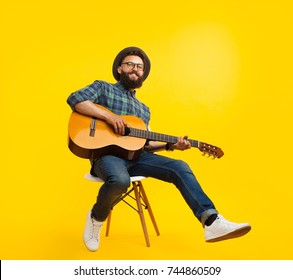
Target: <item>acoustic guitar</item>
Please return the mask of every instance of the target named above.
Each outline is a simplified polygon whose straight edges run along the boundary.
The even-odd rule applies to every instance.
[[[179,138],[174,136],[153,132],[146,130],[146,126],[142,119],[135,116],[122,116],[125,120],[128,126],[125,129],[125,135],[119,135],[115,134],[112,127],[102,120],[81,114],[77,112],[72,112],[69,120],[68,131],[68,147],[72,153],[81,158],[92,159],[109,154],[131,160],[137,158],[145,145],[147,140],[151,140],[175,144]],[[218,147],[202,142],[196,140],[188,139],[192,147],[198,148],[204,155],[210,156],[213,158],[221,158],[224,154],[222,150]],[[108,110],[107,109],[99,105],[95,105],[104,110]]]

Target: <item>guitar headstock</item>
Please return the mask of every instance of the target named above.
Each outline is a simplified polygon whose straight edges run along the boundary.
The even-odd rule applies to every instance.
[[[200,142],[198,144],[199,151],[203,152],[203,156],[207,155],[208,157],[211,156],[212,156],[214,160],[214,158],[221,158],[224,154],[224,153],[220,148],[206,143]]]

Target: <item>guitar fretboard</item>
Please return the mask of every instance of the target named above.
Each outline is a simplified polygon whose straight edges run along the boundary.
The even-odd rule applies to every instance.
[[[173,136],[159,133],[143,130],[129,127],[130,132],[127,135],[139,138],[141,138],[156,141],[166,142],[174,144],[177,142],[178,138],[178,137]],[[199,148],[199,141],[196,140],[188,139],[189,143],[190,142],[192,147]]]

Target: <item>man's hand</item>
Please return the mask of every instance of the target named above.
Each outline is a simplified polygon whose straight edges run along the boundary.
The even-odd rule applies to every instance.
[[[84,101],[76,104],[75,107],[76,111],[82,114],[89,116],[95,117],[103,120],[113,127],[115,133],[120,135],[124,135],[125,131],[125,127],[127,126],[126,122],[122,117],[111,112],[107,110],[101,108],[95,105],[92,101],[88,100]]]
[[[187,140],[188,138],[188,136],[184,136],[184,137],[179,136],[178,139],[177,143],[172,145],[171,146],[170,148],[183,151],[187,149],[190,149],[191,147],[191,143]]]
[[[107,123],[111,125],[113,128],[115,133],[120,135],[124,135],[125,133],[125,128],[127,125],[126,121],[120,116],[112,113],[108,115],[106,119]]]

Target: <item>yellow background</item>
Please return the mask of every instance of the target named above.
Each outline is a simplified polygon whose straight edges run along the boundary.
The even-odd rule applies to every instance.
[[[1,212],[0,259],[292,259],[292,132],[292,9],[290,1],[281,0],[275,1],[183,1],[179,2],[161,1],[48,1],[1,1],[1,71],[0,75],[1,127]],[[131,45],[138,46],[145,50],[152,62],[151,72],[142,89],[138,90],[138,97],[152,109],[152,131],[177,135],[183,135],[220,146],[226,154],[222,159],[214,161],[204,158],[196,148],[186,152],[167,153],[189,163],[205,190],[225,217],[234,221],[247,221],[252,224],[253,230],[243,238],[212,244],[205,243],[201,226],[193,216],[176,189],[172,185],[151,179],[146,179],[145,184],[161,233],[158,238],[148,220],[151,248],[146,248],[138,217],[127,206],[119,205],[114,212],[110,236],[106,239],[103,228],[101,247],[97,253],[89,253],[81,241],[86,214],[94,202],[99,185],[85,180],[83,176],[89,169],[88,161],[76,157],[67,149],[67,124],[71,111],[65,100],[70,93],[98,79],[114,82],[111,71],[113,59],[121,49]]]

